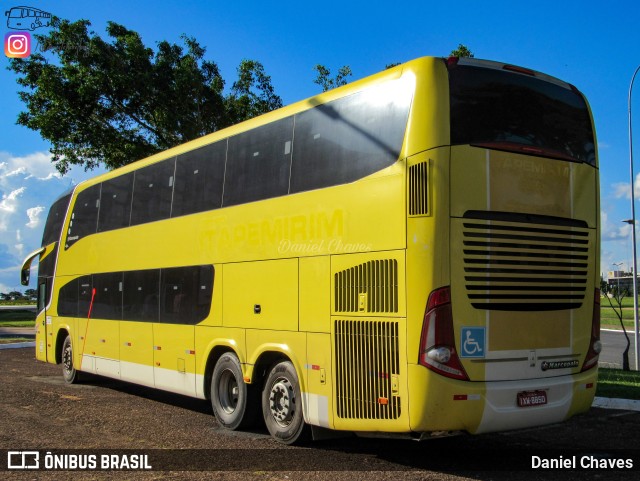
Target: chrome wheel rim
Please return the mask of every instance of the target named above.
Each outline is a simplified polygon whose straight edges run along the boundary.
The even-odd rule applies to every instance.
[[[288,426],[291,422],[295,413],[295,393],[292,385],[289,380],[283,378],[277,380],[272,386],[270,392],[269,401],[270,411],[273,418],[279,425],[284,427]]]

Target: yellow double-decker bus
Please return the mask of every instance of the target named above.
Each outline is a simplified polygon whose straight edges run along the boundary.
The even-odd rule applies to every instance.
[[[474,59],[420,58],[373,76],[220,131],[89,180],[60,197],[50,209],[41,248],[26,259],[21,277],[28,283],[31,260],[39,255],[36,355],[39,360],[62,364],[65,381],[76,382],[83,371],[210,400],[218,423],[227,429],[240,429],[262,416],[270,433],[281,442],[292,444],[324,429],[424,437],[463,431],[481,433],[557,422],[589,409],[595,392],[599,342],[599,227],[598,166],[591,112],[582,94],[570,84],[525,68]]]

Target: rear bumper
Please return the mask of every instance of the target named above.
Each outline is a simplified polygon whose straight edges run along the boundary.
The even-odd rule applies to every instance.
[[[560,422],[589,409],[594,398],[597,376],[597,369],[575,375],[550,378],[517,381],[471,382],[452,380],[431,372],[419,365],[409,365],[409,401],[411,431],[421,432],[463,430],[475,434],[524,428]],[[517,406],[517,392],[543,390],[547,393],[547,404],[538,406],[522,407]]]

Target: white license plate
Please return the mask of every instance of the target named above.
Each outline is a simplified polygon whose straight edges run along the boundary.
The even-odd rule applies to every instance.
[[[518,407],[526,407],[537,406],[547,404],[547,393],[544,391],[527,391],[523,392],[518,392],[517,396]]]

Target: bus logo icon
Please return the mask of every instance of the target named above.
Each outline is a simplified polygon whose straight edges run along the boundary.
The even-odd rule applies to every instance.
[[[4,12],[7,19],[7,27],[11,29],[24,30],[28,30],[32,31],[38,28],[50,26],[52,21],[52,14],[32,7],[18,6],[20,7],[13,7]]]
[[[39,469],[40,465],[39,459],[40,453],[37,451],[8,451],[7,456],[7,469]]]
[[[486,351],[486,327],[462,327],[461,346],[462,347],[460,356],[464,358],[484,358]]]
[[[10,32],[5,35],[5,41],[4,43],[5,55],[10,58],[27,58],[31,53],[31,35],[27,32]]]

